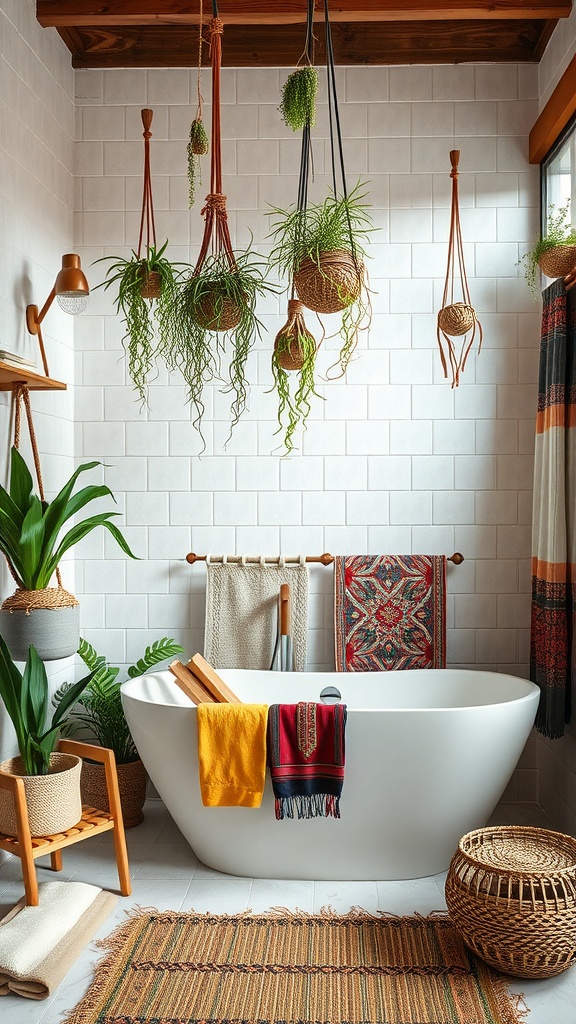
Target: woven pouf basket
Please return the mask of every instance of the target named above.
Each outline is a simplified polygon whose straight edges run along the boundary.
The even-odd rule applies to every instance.
[[[18,756],[4,761],[0,764],[0,770],[9,774],[21,777],[24,785],[31,837],[49,836],[60,833],[76,825],[82,818],[82,804],[80,790],[81,758],[70,754],[54,752],[50,755],[50,767],[48,775],[25,776],[23,760]],[[17,836],[17,826],[14,802],[12,794],[3,788],[0,792],[0,832],[12,836]]]
[[[448,912],[456,928],[467,945],[488,964],[507,974],[528,978],[546,978],[562,972],[576,960],[576,838],[544,829],[522,826],[494,826],[469,832],[460,841],[449,868],[445,889]]]
[[[576,268],[576,245],[558,245],[544,253],[538,260],[538,264],[543,273],[550,278],[564,277]]]
[[[438,314],[438,326],[444,333],[450,336],[460,336],[465,334],[474,327],[476,316],[475,310],[470,305],[458,302],[447,306],[441,309]]]
[[[143,807],[146,797],[147,773],[141,760],[116,765],[119,791],[124,825],[126,829],[139,825],[144,818]],[[81,784],[82,803],[96,809],[107,812],[110,810],[107,793],[104,764],[84,759],[82,767]]]
[[[310,310],[320,313],[334,313],[342,311],[359,298],[362,288],[364,269],[363,264],[356,260],[348,250],[338,249],[324,252],[320,255],[318,263],[309,258],[304,259],[294,277],[295,290],[299,298]]]
[[[204,294],[194,308],[193,317],[200,327],[209,330],[222,332],[235,329],[241,321],[241,311],[236,302],[227,296],[222,296],[216,288]]]

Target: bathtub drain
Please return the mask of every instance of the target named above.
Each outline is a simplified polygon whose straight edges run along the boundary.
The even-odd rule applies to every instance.
[[[335,686],[326,686],[320,693],[320,701],[326,704],[335,704],[341,701],[341,693]]]

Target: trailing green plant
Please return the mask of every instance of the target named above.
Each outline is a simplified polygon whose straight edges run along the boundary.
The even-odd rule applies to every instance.
[[[256,314],[257,298],[277,291],[277,287],[265,280],[266,262],[249,249],[233,255],[233,266],[227,252],[223,251],[207,256],[200,267],[179,290],[176,296],[173,313],[175,328],[169,366],[180,370],[187,386],[189,400],[194,408],[193,421],[202,438],[201,422],[204,410],[203,391],[205,383],[217,378],[224,384],[224,393],[231,393],[231,431],[237,423],[245,407],[247,395],[246,362],[252,346],[261,333],[262,325]],[[229,368],[222,373],[222,364],[227,348],[230,352]]]
[[[77,695],[73,704],[67,705],[71,712],[64,722],[62,732],[67,736],[76,735],[79,731],[88,730],[101,746],[113,749],[117,764],[124,764],[139,760],[139,756],[126,721],[122,705],[120,689],[124,680],[118,678],[120,671],[119,667],[113,666],[85,640],[81,638],[78,653],[83,662],[91,671],[87,687]],[[127,678],[135,678],[168,658],[183,652],[183,648],[171,638],[164,637],[146,648],[143,657],[127,669]],[[54,695],[53,702],[61,701],[77,684],[64,683]]]
[[[314,126],[316,118],[316,100],[318,85],[318,73],[315,67],[308,65],[304,65],[291,73],[284,84],[282,91],[282,97],[279,109],[285,123],[294,131],[300,131],[307,125]]]
[[[114,288],[117,292],[115,303],[117,312],[122,315],[125,332],[122,342],[128,355],[128,370],[142,404],[146,404],[148,381],[157,357],[169,350],[174,326],[173,318],[174,300],[183,265],[171,263],[165,255],[168,240],[159,249],[154,245],[147,246],[145,256],[139,257],[134,250],[129,258],[115,256],[103,257],[95,262],[112,261],[106,273],[106,280],[95,287]]]
[[[273,208],[271,230],[273,245],[270,257],[270,265],[296,283],[296,291],[306,304],[306,299],[298,290],[298,275],[306,263],[313,264],[320,276],[334,283],[342,313],[340,330],[341,344],[339,356],[334,366],[340,369],[340,375],[344,373],[356,344],[359,331],[369,324],[371,311],[364,260],[366,256],[365,243],[374,228],[368,205],[363,201],[367,193],[360,182],[347,194],[329,194],[322,202],[301,208],[295,205],[287,209]],[[341,281],[326,272],[324,258],[332,253],[348,256],[349,270]]]
[[[294,435],[299,423],[305,430],[307,418],[311,410],[311,397],[321,397],[316,390],[315,371],[317,348],[315,338],[305,329],[287,333],[278,332],[271,362],[275,389],[278,395],[278,433],[285,429],[284,438],[285,453],[289,454],[294,448]],[[285,355],[292,356],[296,350],[300,353],[302,365],[293,369],[286,369],[283,363]],[[297,383],[293,384],[295,378]]]
[[[17,668],[11,657],[4,639],[0,635],[0,694],[15,730],[18,747],[26,776],[48,775],[50,763],[50,754],[54,751],[65,716],[92,680],[93,672],[68,688],[68,690],[52,700],[55,710],[48,723],[49,685],[44,664],[33,645],[29,646],[28,655],[23,673]]]
[[[63,556],[68,550],[99,526],[108,530],[124,552],[132,558],[136,558],[119,529],[109,520],[120,513],[112,511],[98,513],[76,522],[61,536],[63,526],[94,500],[105,497],[115,498],[107,485],[88,485],[74,493],[76,482],[81,474],[102,464],[96,460],[78,467],[54,499],[50,502],[44,501],[35,493],[32,477],[24,459],[16,447],[12,447],[11,454],[9,490],[0,485],[0,546],[18,586],[25,590],[43,590],[47,587]]]
[[[200,156],[207,154],[209,149],[209,142],[205,127],[201,117],[196,117],[191,124],[189,140],[187,148],[188,164],[189,198],[189,207],[192,208],[195,200],[195,195],[197,183],[202,183]]]
[[[549,204],[546,234],[538,236],[532,249],[528,252],[523,254],[517,265],[523,265],[526,280],[532,294],[535,299],[539,298],[538,277],[539,261],[543,255],[559,245],[576,245],[576,231],[570,222],[569,215],[570,200],[568,199],[564,205],[556,210],[555,204]]]

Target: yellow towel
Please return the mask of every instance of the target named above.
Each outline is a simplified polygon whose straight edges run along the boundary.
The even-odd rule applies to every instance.
[[[198,753],[200,788],[204,806],[229,806],[260,807],[264,788],[266,767],[266,747],[267,705],[253,704],[203,703],[198,706]]]

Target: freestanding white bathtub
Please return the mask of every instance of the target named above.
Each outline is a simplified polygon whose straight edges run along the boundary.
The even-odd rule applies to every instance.
[[[446,869],[463,833],[486,824],[514,769],[533,725],[540,691],[532,682],[512,676],[484,671],[442,669],[359,673],[280,673],[264,671],[221,670],[220,675],[244,702],[267,703],[318,701],[325,687],[337,687],[347,708],[345,780],[340,805],[342,818],[276,819],[269,778],[260,809],[203,807],[198,784],[196,708],[176,685],[170,672],[151,673],[122,684],[122,699],[129,727],[153,783],[182,833],[202,862],[222,872],[249,877],[307,879],[403,879],[430,875]]]

